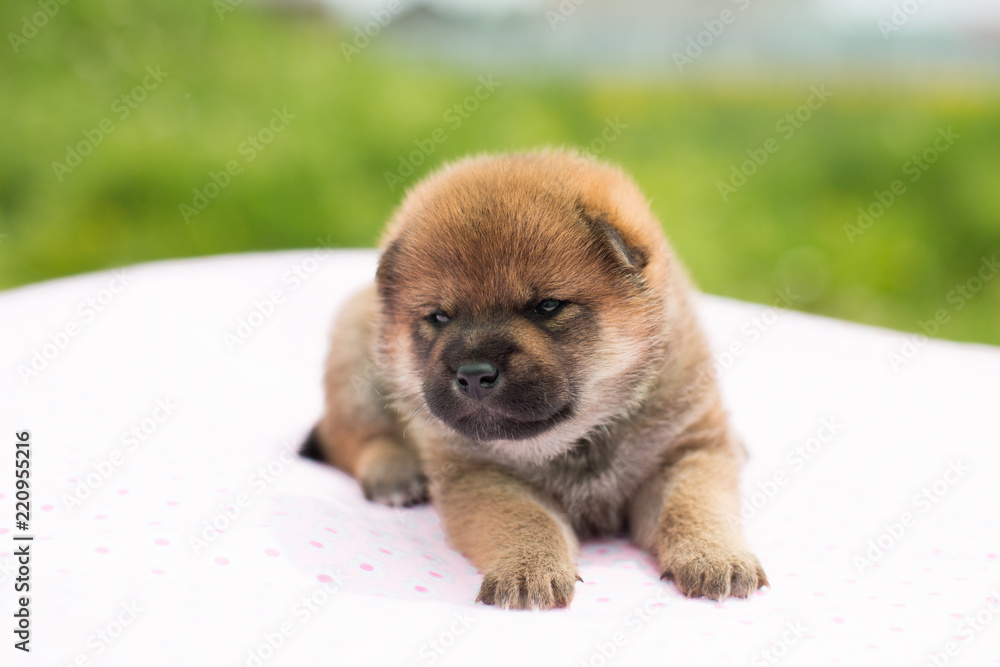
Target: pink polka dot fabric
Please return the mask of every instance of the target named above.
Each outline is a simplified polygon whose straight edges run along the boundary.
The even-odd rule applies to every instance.
[[[7,433],[30,428],[33,442],[33,652],[12,656],[13,665],[315,665],[712,665],[1000,665],[999,450],[995,423],[1000,350],[923,340],[902,366],[890,366],[886,357],[912,340],[906,335],[706,296],[699,303],[714,350],[743,350],[719,368],[726,403],[749,452],[741,507],[747,540],[767,571],[772,586],[744,600],[688,600],[661,578],[657,560],[620,537],[585,542],[576,560],[581,578],[570,610],[508,613],[474,603],[482,574],[448,544],[434,506],[394,510],[365,501],[354,481],[337,470],[294,456],[299,442],[321,412],[322,364],[330,318],[341,301],[373,275],[374,255],[367,252],[300,252],[161,263],[130,269],[131,285],[37,378],[23,386],[15,372],[0,377]],[[0,332],[0,352],[14,368],[110,279],[103,273],[0,294]],[[227,339],[260,298],[281,289],[281,306],[237,345]],[[0,578],[14,567],[13,526],[5,518],[0,531]],[[307,260],[317,266],[295,290],[281,277]],[[0,478],[0,506],[11,508],[14,489],[10,477]],[[13,600],[6,581],[0,607]]]

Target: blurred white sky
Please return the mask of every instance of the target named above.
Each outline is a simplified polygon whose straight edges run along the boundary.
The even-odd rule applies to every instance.
[[[381,16],[393,23],[379,39],[379,49],[399,55],[443,59],[472,67],[501,66],[556,67],[576,72],[659,77],[702,75],[744,76],[741,71],[773,76],[823,72],[903,77],[916,81],[932,76],[975,78],[1000,82],[1000,0],[264,0],[289,3],[318,2],[329,8],[335,19],[353,31]],[[707,46],[692,67],[678,65],[678,53],[685,53],[694,37]],[[721,34],[702,36],[709,22],[717,24],[722,11],[730,10],[733,16]],[[398,2],[396,13],[390,16],[387,7]]]
[[[925,30],[958,30],[995,31],[1000,30],[1000,0],[797,0],[798,11],[806,10],[828,21],[845,26],[870,25],[891,15],[894,6],[918,4],[920,8],[910,20],[910,26]],[[536,14],[559,7],[561,1],[568,3],[573,0],[400,0],[406,10],[422,7],[448,14],[460,14],[485,17],[515,14]],[[697,3],[680,0],[672,2],[661,0],[636,1],[594,0],[575,0],[583,4],[622,6],[632,9],[658,5],[660,10],[672,4],[685,13],[696,5],[707,6],[732,4],[724,0]],[[371,12],[385,8],[390,0],[322,0],[322,2],[346,17],[357,19],[369,16]],[[752,0],[756,4],[781,5],[781,0]]]
[[[915,2],[921,7],[912,17],[910,25],[924,29],[988,29],[997,30],[1000,26],[1000,0],[922,0],[910,0],[906,2],[902,0],[813,0],[822,16],[832,21],[851,23],[870,24],[890,15],[894,6],[911,5]]]

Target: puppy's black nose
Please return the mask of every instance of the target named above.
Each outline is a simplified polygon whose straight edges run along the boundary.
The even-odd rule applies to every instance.
[[[456,374],[456,384],[460,392],[471,398],[481,399],[491,392],[498,383],[500,374],[499,370],[494,364],[483,361],[475,361],[460,365]]]

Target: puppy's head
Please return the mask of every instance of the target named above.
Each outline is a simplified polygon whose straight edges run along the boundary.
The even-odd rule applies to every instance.
[[[467,441],[475,441],[519,458],[551,457],[636,402],[654,374],[664,343],[665,274],[668,257],[662,233],[637,189],[620,172],[574,155],[554,153],[475,158],[453,164],[420,184],[407,196],[388,232],[376,277],[379,296],[379,359],[386,375],[396,381],[399,394],[413,397],[415,408],[425,407],[438,422]]]

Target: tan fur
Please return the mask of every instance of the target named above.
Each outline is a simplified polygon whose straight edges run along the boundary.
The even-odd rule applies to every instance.
[[[427,489],[441,512],[449,539],[485,573],[478,600],[508,608],[548,608],[568,605],[574,595],[576,538],[630,530],[635,542],[657,555],[663,572],[688,596],[745,597],[767,582],[761,566],[742,540],[739,517],[739,472],[745,452],[728,425],[712,375],[710,353],[693,314],[690,283],[636,186],[618,170],[569,153],[543,152],[468,159],[448,166],[416,186],[404,201],[386,233],[375,288],[366,290],[349,303],[335,325],[326,375],[327,409],[317,431],[325,459],[359,478],[367,497],[389,504],[419,503]],[[501,372],[495,392],[483,399],[463,396],[454,376],[460,364],[479,359],[497,360]],[[553,315],[540,315],[531,305],[551,298],[564,303]],[[450,316],[445,324],[433,318],[437,312]]]
[[[375,290],[373,285],[355,295],[345,306],[335,325],[331,341],[331,350],[324,379],[327,401],[327,409],[317,428],[319,441],[325,460],[358,478],[367,498],[395,506],[405,506],[426,500],[426,480],[421,471],[416,451],[403,442],[398,416],[390,404],[389,392],[372,363],[370,343],[374,336]]]

